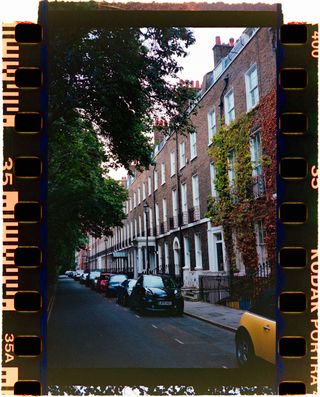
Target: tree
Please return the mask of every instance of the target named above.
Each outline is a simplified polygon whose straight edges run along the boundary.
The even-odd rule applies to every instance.
[[[49,262],[53,262],[53,267],[70,265],[75,249],[84,245],[86,233],[90,233],[96,237],[110,233],[112,227],[119,225],[124,217],[122,207],[127,192],[115,181],[106,177],[107,168],[123,165],[129,170],[133,160],[138,170],[148,167],[152,161],[153,148],[148,133],[152,131],[154,116],[159,113],[182,131],[189,126],[185,103],[193,98],[193,91],[176,85],[175,79],[179,70],[178,58],[186,56],[188,47],[194,42],[192,32],[185,28],[125,28],[105,29],[74,28],[70,25],[49,30],[49,109],[48,216]],[[49,10],[57,7],[57,3],[48,3]],[[97,6],[91,3],[84,6],[88,8]],[[64,6],[70,8],[70,4]]]

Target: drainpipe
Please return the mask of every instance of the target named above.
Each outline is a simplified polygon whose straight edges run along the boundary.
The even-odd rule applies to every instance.
[[[220,124],[223,124],[221,123],[223,115],[224,100],[223,98],[227,89],[229,81],[229,75],[227,75],[224,79],[225,85],[220,96],[219,108],[220,110]]]

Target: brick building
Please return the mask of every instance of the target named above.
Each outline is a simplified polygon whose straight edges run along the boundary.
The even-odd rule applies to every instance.
[[[221,44],[219,36],[213,48],[214,68],[204,76],[199,95],[197,110],[189,113],[196,131],[187,135],[175,134],[166,137],[161,134],[161,128],[155,131],[155,149],[154,158],[156,165],[143,172],[128,177],[125,183],[129,193],[129,199],[124,205],[127,218],[123,222],[123,228],[115,227],[113,237],[96,240],[90,238],[90,268],[103,267],[115,272],[128,272],[137,277],[140,273],[148,271],[152,273],[170,273],[182,278],[185,289],[198,289],[200,276],[222,276],[228,274],[230,268],[224,242],[224,231],[222,226],[213,226],[210,219],[206,217],[209,195],[218,196],[215,184],[215,167],[208,153],[214,135],[223,122],[228,123],[257,106],[260,99],[269,93],[276,85],[275,32],[268,28],[247,28],[236,42],[232,39],[226,44]],[[253,193],[258,198],[263,199],[265,188],[264,181],[259,179],[259,159],[263,151],[261,147],[261,136],[264,132],[258,129],[258,133],[253,136],[251,157],[253,166]],[[263,226],[259,220],[256,227],[257,241],[257,253],[259,262],[264,261],[267,255],[263,237]],[[246,274],[246,265],[243,261],[239,252],[236,252],[238,276]],[[227,177],[234,178],[232,166]],[[269,117],[276,118],[275,112]]]

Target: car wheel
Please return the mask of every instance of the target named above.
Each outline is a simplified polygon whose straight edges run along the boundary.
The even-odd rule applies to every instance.
[[[254,352],[253,345],[250,337],[247,333],[243,332],[237,336],[236,341],[236,355],[238,363],[241,366],[247,366],[253,363],[255,357]]]

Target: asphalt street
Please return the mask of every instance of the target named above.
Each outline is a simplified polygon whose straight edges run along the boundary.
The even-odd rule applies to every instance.
[[[188,316],[178,317],[167,315],[154,315],[142,316],[129,309],[116,304],[115,299],[109,298],[90,289],[69,278],[60,277],[53,303],[49,308],[48,319],[47,350],[48,368],[233,368],[237,367],[235,355],[234,333],[214,326]]]

